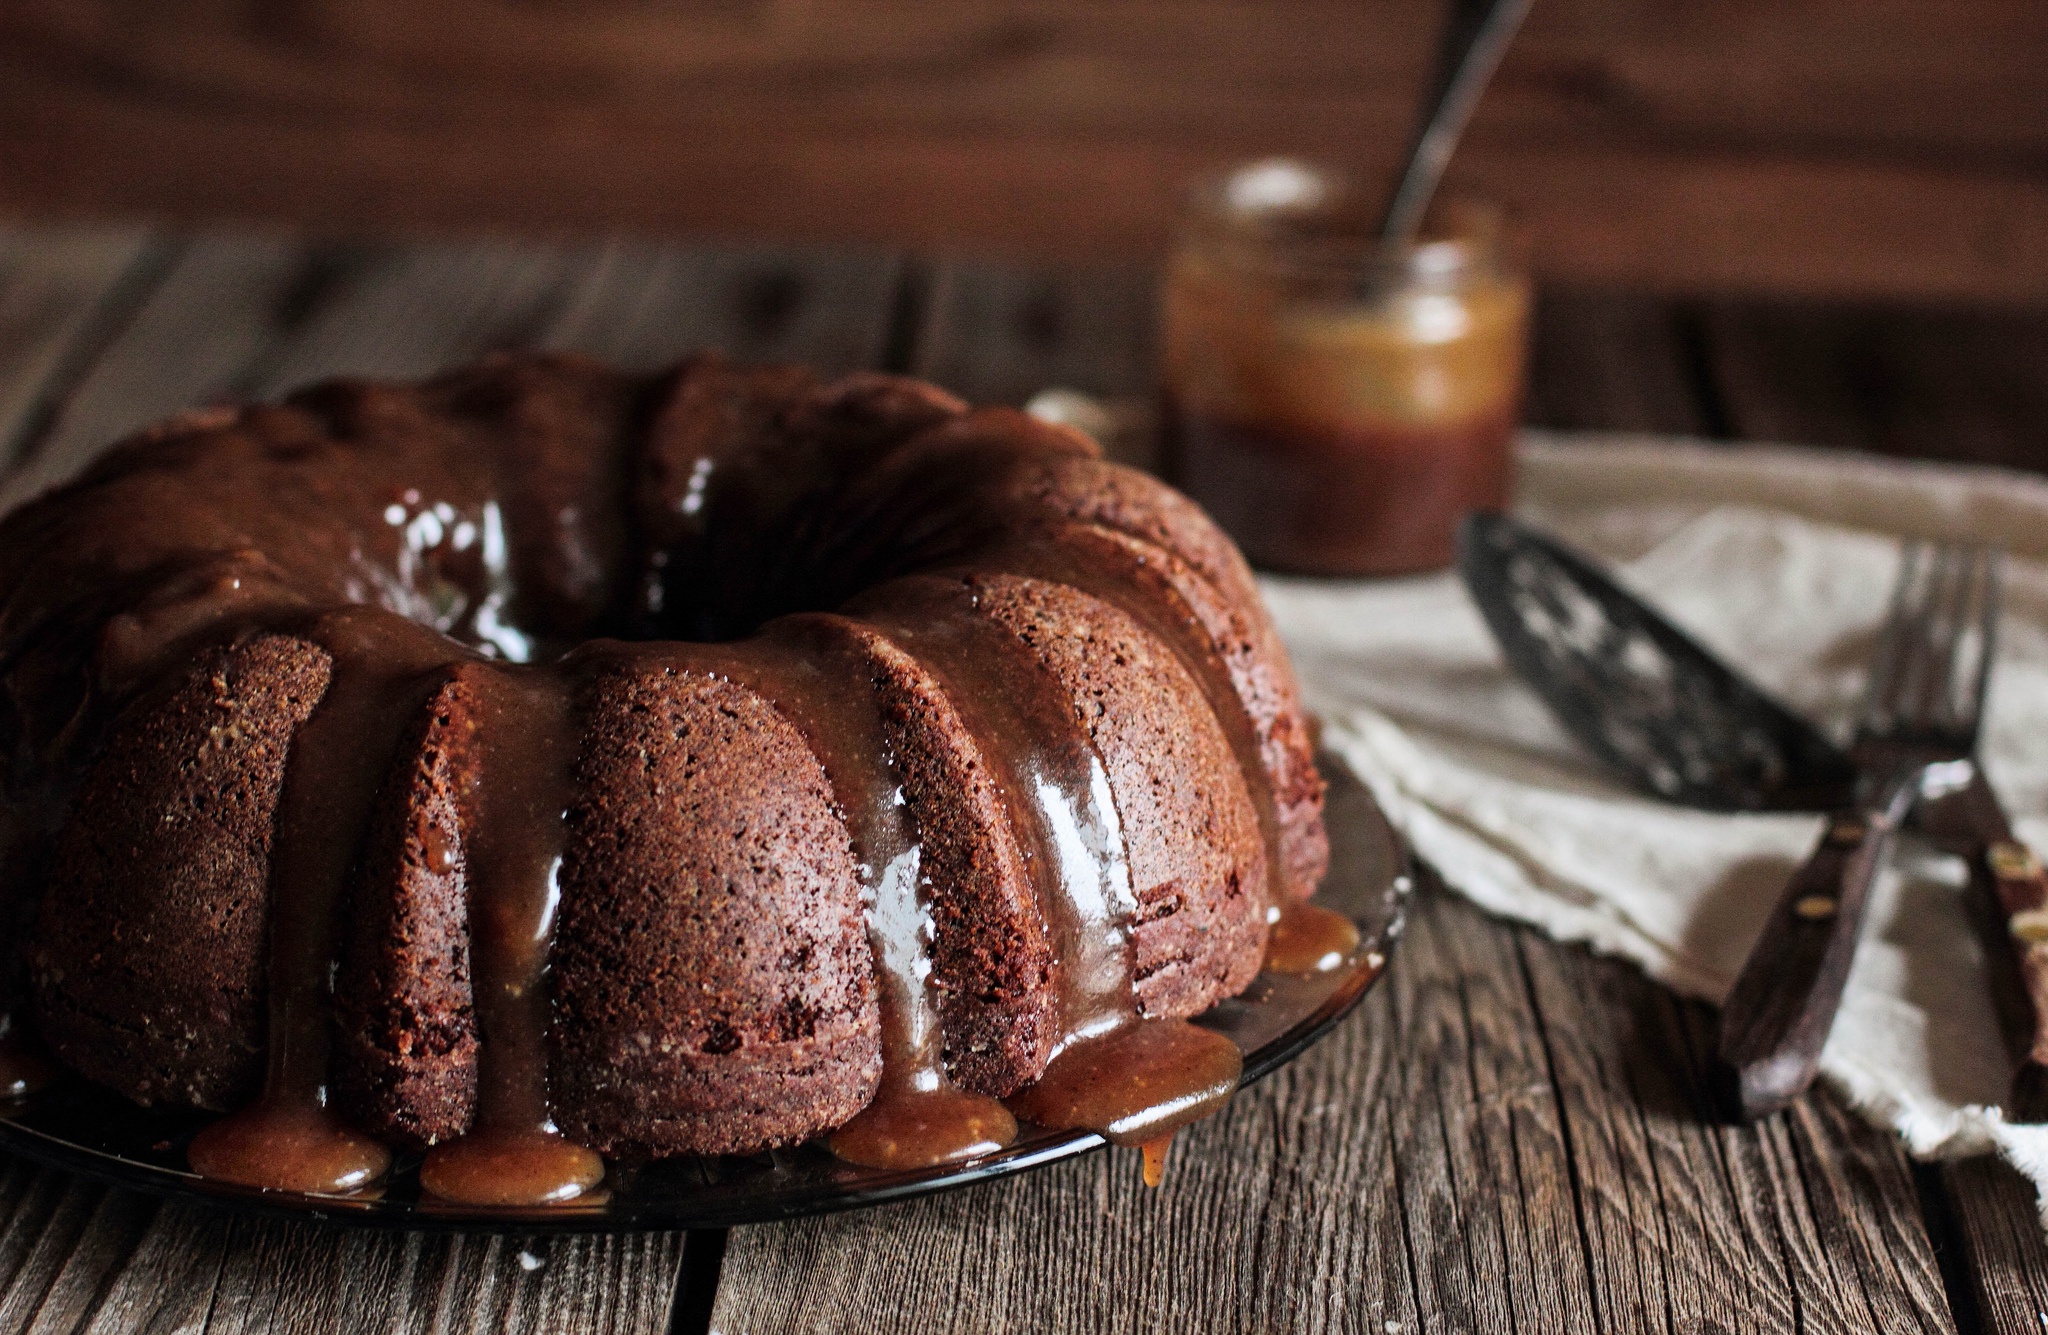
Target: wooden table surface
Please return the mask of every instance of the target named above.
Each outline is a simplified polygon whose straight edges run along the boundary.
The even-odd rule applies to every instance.
[[[261,1221],[131,1193],[0,1157],[0,1331],[530,1331],[1361,1331],[1915,1332],[2048,1330],[2048,1257],[2029,1185],[1991,1160],[1919,1167],[1824,1089],[1749,1130],[1711,1122],[1699,1082],[1713,1017],[1617,964],[1486,917],[1446,890],[1423,890],[1387,977],[1355,1014],[1308,1054],[1181,1138],[1164,1188],[1144,1189],[1134,1153],[1099,1154],[995,1185],[864,1213],[716,1233],[551,1239],[382,1233]],[[1057,273],[874,253],[488,245],[342,245],[273,237],[18,229],[0,232],[0,446],[28,480],[63,477],[116,435],[188,404],[275,393],[330,372],[409,376],[509,345],[563,347],[644,365],[711,343],[740,356],[912,370],[981,400],[1017,400],[1051,383],[1114,394],[1143,391],[1151,362],[1150,276],[1135,270]],[[1891,452],[2048,467],[2048,314],[1686,302],[1576,290],[1545,294],[1538,322],[1530,418],[1538,423],[1806,441]]]

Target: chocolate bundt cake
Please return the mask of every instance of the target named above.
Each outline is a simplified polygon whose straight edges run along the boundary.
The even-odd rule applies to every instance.
[[[198,1171],[265,1187],[342,1191],[377,1177],[397,1151],[427,1151],[421,1180],[444,1197],[480,1203],[561,1200],[600,1180],[598,1156],[746,1152],[821,1136],[859,1163],[913,1165],[990,1150],[1016,1134],[1012,1114],[1142,1142],[1214,1107],[1236,1082],[1238,1054],[1219,1036],[1181,1022],[1251,983],[1274,921],[1313,891],[1326,863],[1319,780],[1290,670],[1238,552],[1190,502],[1070,431],[897,376],[738,369],[711,355],[644,377],[567,356],[516,355],[406,386],[334,381],[264,406],[182,416],[117,447],[80,480],[0,522],[0,722],[8,761],[0,993],[17,1054],[31,1031],[60,1064],[139,1102],[223,1111],[190,1149]]]

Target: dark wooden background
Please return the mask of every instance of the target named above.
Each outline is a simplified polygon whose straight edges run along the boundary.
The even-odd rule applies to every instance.
[[[1162,243],[1177,189],[1192,171],[1250,154],[1305,151],[1384,169],[1404,135],[1441,0],[180,0],[8,0],[0,5],[0,215],[273,220],[328,230],[627,231],[1095,255],[1151,253]],[[2006,303],[2048,300],[2048,19],[2039,0],[1539,0],[1456,162],[1456,177],[1521,208],[1547,278],[1674,289],[1965,299]]]

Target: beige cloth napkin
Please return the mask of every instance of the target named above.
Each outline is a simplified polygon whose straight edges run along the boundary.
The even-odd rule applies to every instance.
[[[1783,882],[1817,838],[1818,816],[1705,814],[1640,798],[1614,784],[1581,753],[1506,665],[1453,573],[1381,582],[1263,581],[1277,621],[1331,745],[1356,769],[1421,855],[1481,907],[1630,960],[1679,991],[1718,1002],[1731,984]],[[1779,448],[1724,447],[1641,437],[1527,435],[1521,445],[1517,510],[1613,565],[1624,582],[1788,704],[1845,739],[1861,694],[1864,661],[1884,613],[1903,535],[1992,541],[2010,548],[2005,615],[1984,737],[1984,760],[2024,839],[2048,849],[2048,479]],[[2010,1071],[1984,981],[1981,945],[1962,914],[1960,861],[1905,842],[1880,885],[1821,1069],[1869,1119],[1897,1130],[1915,1155],[1938,1158],[1996,1149],[2042,1187],[2048,1185],[2048,1128],[2007,1124],[1998,1109]]]

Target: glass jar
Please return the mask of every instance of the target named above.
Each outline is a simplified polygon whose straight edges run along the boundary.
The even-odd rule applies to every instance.
[[[1210,511],[1256,566],[1278,571],[1337,576],[1388,575],[1441,568],[1452,561],[1457,523],[1469,510],[1503,505],[1509,485],[1510,449],[1524,386],[1530,291],[1499,210],[1467,201],[1441,205],[1414,246],[1390,254],[1373,237],[1374,206],[1341,174],[1296,161],[1274,160],[1246,166],[1203,186],[1192,197],[1163,284],[1163,363],[1169,469],[1178,485]]]

